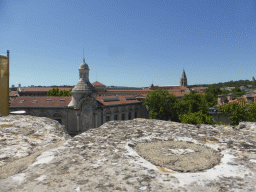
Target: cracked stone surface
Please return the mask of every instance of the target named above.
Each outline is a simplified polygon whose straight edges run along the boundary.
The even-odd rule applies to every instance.
[[[63,131],[52,131],[54,137],[64,143],[54,148],[46,149],[49,145],[40,143],[27,145],[25,139],[30,140],[26,138],[40,127],[41,132],[46,131],[50,133],[48,125],[55,121],[46,118],[36,117],[31,117],[41,119],[46,125],[35,127],[30,130],[19,132],[19,128],[24,126],[13,123],[17,120],[21,123],[30,117],[0,117],[0,124],[13,124],[12,133],[7,125],[0,127],[0,134],[5,138],[0,141],[6,144],[1,146],[11,147],[16,142],[8,139],[15,135],[24,146],[21,151],[30,153],[29,156],[13,153],[14,159],[6,152],[0,152],[0,161],[4,162],[0,169],[11,164],[14,168],[16,160],[22,160],[40,151],[33,148],[37,145],[38,149],[45,149],[43,152],[39,153],[34,161],[27,162],[28,166],[24,169],[5,178],[0,179],[0,191],[128,191],[235,191],[256,191],[255,185],[256,181],[256,123],[243,122],[244,126],[236,127],[217,125],[191,125],[167,121],[139,119],[124,121],[110,121],[99,127],[85,132],[72,138],[68,138]],[[198,164],[193,158],[199,160]]]
[[[209,147],[202,146],[187,142],[163,141],[156,142],[152,142],[140,143],[135,147],[135,151],[142,157],[150,162],[155,165],[165,167],[176,171],[187,172],[196,172],[211,168],[216,165],[220,163],[221,158],[221,154],[214,150]]]

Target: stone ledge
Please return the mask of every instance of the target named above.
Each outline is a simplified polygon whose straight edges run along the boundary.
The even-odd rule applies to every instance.
[[[256,133],[249,131],[232,130],[226,126],[208,125],[201,125],[198,127],[194,125],[183,124],[169,121],[153,120],[142,120],[137,119],[126,121],[111,121],[106,123],[98,128],[89,130],[70,139],[61,146],[44,152],[34,163],[20,173],[7,178],[0,180],[1,191],[69,191],[73,190],[80,191],[154,191],[235,191],[255,191],[256,155],[253,150],[256,149]],[[170,167],[165,164],[159,164],[152,162],[141,154],[136,152],[136,146],[143,145],[148,146],[144,143],[161,142],[171,141],[188,143],[188,145],[171,148],[161,145],[157,148],[159,155],[154,156],[160,160],[162,155],[178,155],[182,158],[189,158],[188,154],[192,154],[197,155],[197,151],[192,149],[191,145],[210,149],[221,157],[219,164],[212,164],[212,167],[207,167],[202,170],[196,170],[193,172],[181,172],[181,170]],[[151,151],[150,147],[147,149],[140,149],[142,152]],[[180,162],[176,159],[173,163],[178,166]],[[160,151],[161,147],[166,149]]]

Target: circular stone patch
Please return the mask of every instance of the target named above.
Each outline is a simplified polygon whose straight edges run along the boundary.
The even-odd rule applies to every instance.
[[[168,168],[176,171],[185,172],[195,172],[200,171],[211,168],[217,164],[219,164],[221,160],[221,154],[211,148],[205,146],[201,146],[190,142],[178,141],[156,141],[158,142],[137,143],[134,149],[137,153],[144,158],[156,166],[160,166]]]

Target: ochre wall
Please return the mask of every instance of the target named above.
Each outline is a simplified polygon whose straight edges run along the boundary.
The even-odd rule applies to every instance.
[[[8,116],[9,114],[9,58],[4,56],[1,56],[0,54],[0,114],[3,116]]]

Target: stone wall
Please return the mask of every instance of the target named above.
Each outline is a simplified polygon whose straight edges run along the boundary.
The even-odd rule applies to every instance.
[[[0,166],[0,191],[80,191],[185,191],[256,191],[256,123],[242,122],[236,127],[220,125],[191,125],[168,121],[140,119],[121,121],[110,121],[94,129],[90,129],[83,133],[72,138],[63,130],[58,122],[44,117],[18,116],[0,117]]]

